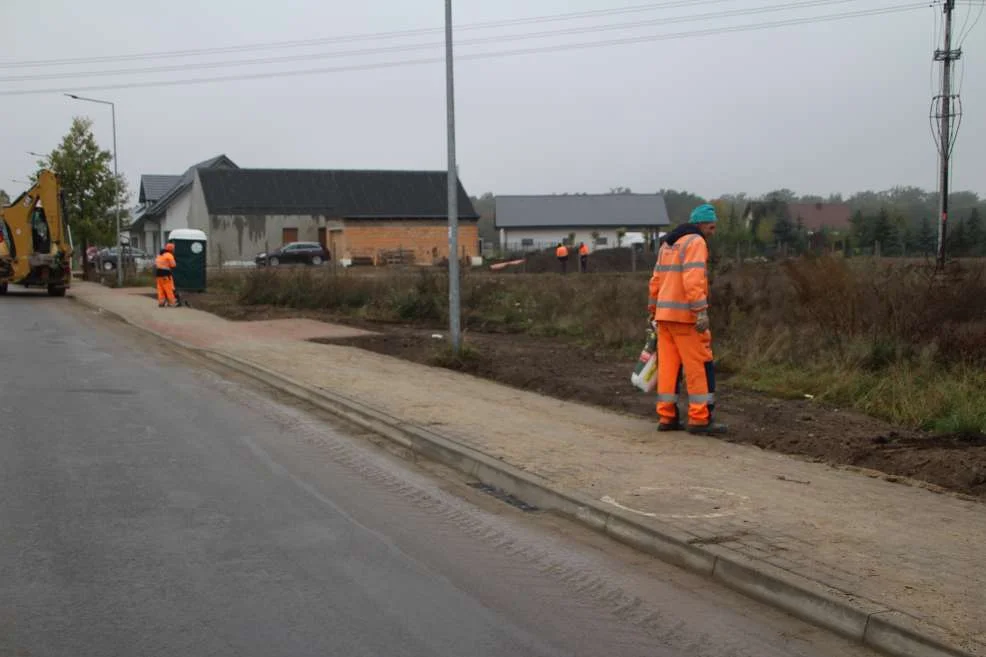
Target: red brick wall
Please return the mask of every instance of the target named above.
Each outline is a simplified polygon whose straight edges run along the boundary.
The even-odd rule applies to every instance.
[[[428,264],[448,256],[448,226],[445,221],[425,220],[372,220],[346,219],[339,248],[343,258],[363,257],[368,256],[376,259],[380,251],[401,249],[414,251],[417,264]],[[478,255],[478,226],[475,220],[460,220],[458,233],[459,251],[467,257]]]

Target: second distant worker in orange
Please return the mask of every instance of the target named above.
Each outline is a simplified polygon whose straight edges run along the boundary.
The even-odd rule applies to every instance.
[[[175,248],[173,243],[167,243],[155,259],[155,272],[158,303],[159,307],[177,307],[174,284],[173,272],[177,265],[176,261],[173,255]]]

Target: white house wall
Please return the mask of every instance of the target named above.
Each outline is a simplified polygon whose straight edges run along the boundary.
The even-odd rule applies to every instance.
[[[147,222],[145,225],[145,231],[142,237],[142,248],[146,251],[150,253],[156,254],[161,247],[160,240],[160,233],[156,222]]]
[[[162,223],[162,230],[166,233],[175,230],[189,228],[188,221],[188,217],[191,204],[191,188],[188,188],[179,195],[173,202],[168,205],[164,221]]]

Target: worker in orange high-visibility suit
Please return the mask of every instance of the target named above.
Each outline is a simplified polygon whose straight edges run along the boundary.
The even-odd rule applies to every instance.
[[[561,267],[561,271],[563,274],[567,272],[567,264],[569,256],[569,251],[567,247],[563,243],[559,243],[556,249],[556,256],[559,262]]]
[[[155,273],[157,288],[158,307],[164,307],[167,305],[174,308],[177,304],[176,301],[173,275],[173,271],[176,267],[176,261],[173,254],[174,250],[174,243],[167,243],[155,259]]]
[[[649,288],[649,311],[652,321],[656,323],[658,336],[658,399],[659,431],[673,431],[682,429],[678,413],[679,380],[683,369],[688,392],[688,431],[695,433],[723,433],[727,428],[712,421],[715,399],[715,377],[708,312],[709,289],[707,271],[708,249],[706,240],[715,234],[716,218],[714,206],[706,204],[692,210],[689,222],[676,228],[663,238]]]
[[[579,246],[578,252],[580,261],[580,272],[585,273],[587,272],[587,262],[589,253],[589,249],[583,241]]]

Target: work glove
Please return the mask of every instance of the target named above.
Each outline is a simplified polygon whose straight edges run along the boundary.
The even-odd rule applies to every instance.
[[[703,310],[697,313],[696,322],[696,329],[699,333],[703,333],[709,330],[709,318],[707,310]]]

